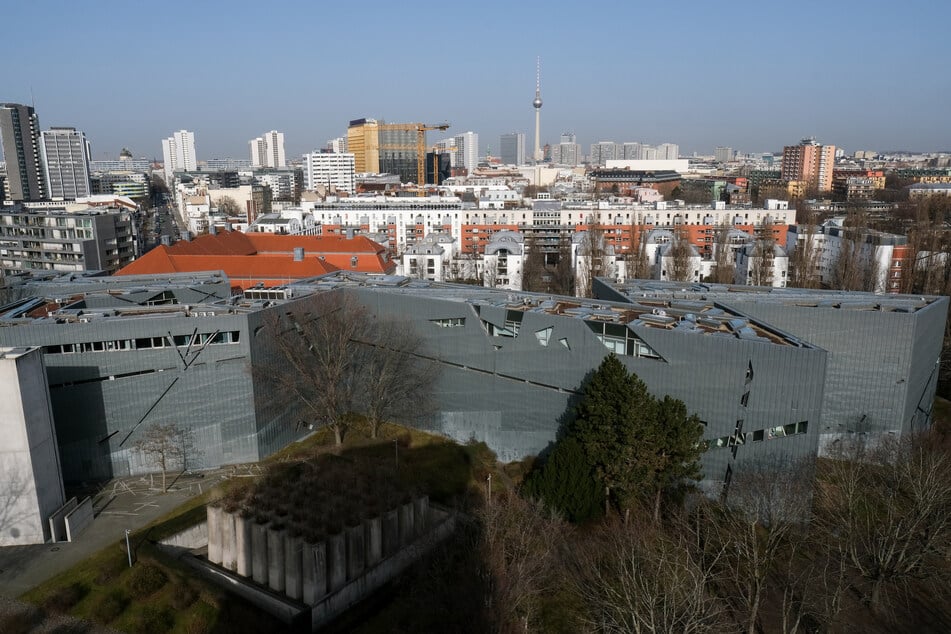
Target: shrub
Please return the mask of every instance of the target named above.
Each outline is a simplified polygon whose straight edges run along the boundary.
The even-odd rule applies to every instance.
[[[27,634],[33,631],[37,623],[42,620],[43,616],[39,609],[31,605],[0,597],[0,632],[7,634]]]
[[[77,582],[56,590],[45,599],[42,607],[48,611],[60,613],[65,613],[72,609],[88,592],[88,588],[84,585]]]
[[[114,589],[107,594],[100,597],[91,610],[90,615],[94,620],[103,624],[108,624],[119,616],[126,608],[129,603],[128,597],[122,592]]]
[[[151,605],[144,605],[133,618],[131,630],[139,634],[163,634],[172,628],[174,624],[174,615],[168,608]]]
[[[109,558],[102,563],[99,569],[95,582],[99,585],[107,585],[119,576],[128,566],[126,554],[123,552],[116,556]]]
[[[161,568],[151,564],[143,564],[134,568],[130,576],[127,586],[130,594],[135,598],[142,598],[152,594],[162,588],[167,583],[167,576]]]

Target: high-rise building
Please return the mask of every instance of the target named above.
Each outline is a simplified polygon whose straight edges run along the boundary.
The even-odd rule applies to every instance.
[[[419,180],[418,175],[417,131],[412,124],[392,124],[380,123],[379,128],[379,172],[398,175],[402,183],[415,183]]]
[[[516,165],[525,165],[525,137],[524,133],[518,133],[514,132],[501,135],[500,140],[500,159],[503,164]]]
[[[331,188],[351,194],[355,193],[355,158],[353,153],[333,153],[315,152],[304,155],[304,183],[305,189],[313,191],[320,186]]]
[[[364,118],[350,121],[347,133],[347,150],[354,155],[356,173],[380,173],[379,156],[379,125],[376,120]]]
[[[564,132],[560,138],[560,143],[552,148],[552,163],[569,166],[575,166],[579,164],[581,159],[580,146],[576,142],[576,135],[572,132]]]
[[[474,132],[469,131],[454,137],[455,142],[456,160],[456,167],[466,169],[469,174],[478,166],[479,154],[478,134]]]
[[[836,147],[832,145],[821,145],[811,138],[801,140],[799,145],[784,147],[781,171],[781,178],[785,181],[802,181],[806,188],[814,189],[818,192],[831,191],[835,159]]]
[[[618,158],[618,148],[617,143],[610,141],[602,141],[590,145],[590,154],[589,161],[591,165],[605,166],[607,160],[613,160]]]
[[[89,144],[82,132],[70,127],[55,127],[41,133],[41,152],[43,160],[44,175],[48,188],[48,196],[53,199],[73,200],[90,195],[90,155]]]
[[[250,154],[252,167],[286,168],[286,163],[284,144],[284,134],[278,131],[272,130],[255,139],[249,141]]]
[[[167,183],[171,183],[172,178],[175,171],[193,171],[197,169],[194,133],[184,130],[174,132],[172,136],[162,141],[164,165]]]
[[[658,153],[656,148],[650,145],[640,144],[638,149],[637,158],[639,160],[656,160],[658,157]]]
[[[735,153],[732,147],[719,146],[715,148],[714,157],[717,162],[726,163],[735,159]]]
[[[0,133],[7,172],[7,184],[10,194],[10,199],[16,201],[37,201],[44,200],[48,194],[43,171],[40,144],[40,134],[38,118],[33,107],[12,103],[0,104]]]
[[[622,154],[621,158],[624,160],[638,160],[641,146],[640,142],[625,142],[622,146]]]
[[[664,160],[677,160],[679,157],[679,147],[677,144],[669,143],[662,143],[657,148],[657,158]]]
[[[347,137],[343,136],[328,140],[325,147],[328,152],[335,153],[348,153],[347,144]]]

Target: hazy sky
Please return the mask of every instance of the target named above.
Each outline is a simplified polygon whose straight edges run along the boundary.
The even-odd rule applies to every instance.
[[[248,157],[248,140],[274,128],[285,133],[288,157],[320,147],[330,138],[344,135],[349,119],[372,117],[393,122],[451,122],[449,133],[479,132],[481,149],[497,152],[501,132],[524,131],[528,149],[533,144],[536,55],[542,58],[542,142],[557,143],[562,131],[573,130],[584,148],[599,140],[679,143],[682,153],[711,153],[717,144],[745,151],[774,151],[805,136],[852,150],[951,150],[951,82],[946,31],[951,13],[949,0],[777,2],[771,1],[603,1],[354,2],[212,1],[143,3],[135,1],[47,2],[7,2],[0,12],[0,101],[35,103],[42,127],[69,125],[85,131],[95,159],[115,158],[124,145],[137,156],[161,157],[161,139],[182,128],[195,132],[198,158]],[[430,144],[445,136],[430,132]]]

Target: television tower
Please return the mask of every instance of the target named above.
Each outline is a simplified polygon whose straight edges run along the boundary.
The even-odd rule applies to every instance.
[[[540,162],[544,158],[540,146],[540,111],[543,102],[540,96],[540,57],[537,58],[536,79],[536,88],[535,97],[533,101],[533,106],[535,110],[535,134],[533,158],[536,164]]]

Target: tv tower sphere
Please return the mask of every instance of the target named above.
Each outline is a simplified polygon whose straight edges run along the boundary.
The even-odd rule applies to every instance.
[[[540,97],[536,96],[532,103],[534,108],[539,109],[542,107],[542,101]]]

